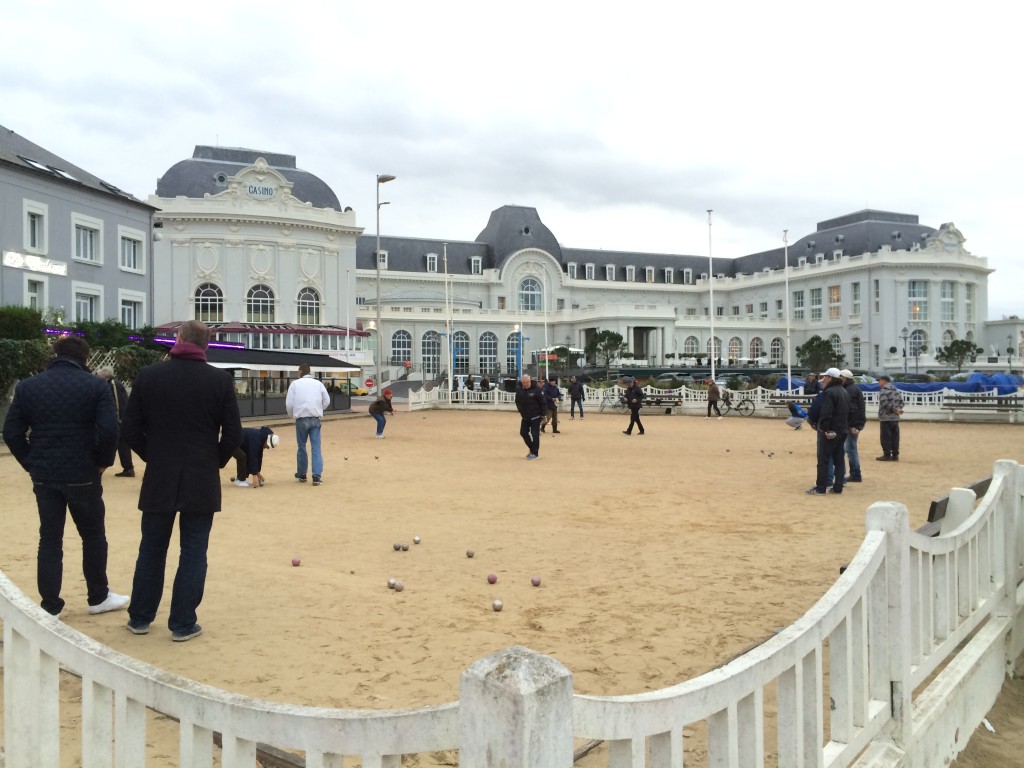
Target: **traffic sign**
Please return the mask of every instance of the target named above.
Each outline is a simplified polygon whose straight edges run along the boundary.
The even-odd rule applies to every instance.
[[[365,381],[365,386],[369,388],[371,388],[374,386],[375,382],[373,378],[367,378]]]

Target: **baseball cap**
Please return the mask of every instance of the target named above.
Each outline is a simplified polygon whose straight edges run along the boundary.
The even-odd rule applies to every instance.
[[[852,379],[854,374],[848,369],[842,369],[839,374],[842,378]]]
[[[384,396],[390,396],[393,394],[391,389],[385,389],[383,393]]]
[[[820,376],[838,377],[841,375],[839,369],[832,367],[823,372]]]
[[[267,448],[274,448],[279,445],[280,439],[276,434],[270,433],[272,434],[267,435],[266,444]]]

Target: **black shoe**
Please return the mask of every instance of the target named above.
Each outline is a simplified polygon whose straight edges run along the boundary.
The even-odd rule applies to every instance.
[[[318,486],[322,484],[322,480],[320,476],[318,475],[313,475],[312,478],[312,485],[314,486]]]
[[[553,434],[558,434],[561,432],[558,430],[553,430]]]
[[[861,477],[855,477],[849,476],[844,479],[844,484],[851,482],[859,483],[863,481]]]
[[[646,433],[642,430],[637,433],[641,436],[645,434]]]
[[[629,431],[623,431],[623,434],[627,435],[631,435],[631,432]]]
[[[885,455],[883,456],[876,457],[877,462],[878,461],[885,461],[887,462],[897,460],[899,460],[887,455]]]
[[[891,461],[897,462],[899,461],[899,457],[895,455],[894,454],[891,458]]]
[[[124,469],[120,472],[113,475],[116,477],[126,477],[130,478],[135,477],[135,472],[133,468],[127,468],[129,469]]]
[[[191,628],[183,630],[177,630],[172,632],[172,641],[177,642],[185,642],[202,634],[202,627],[198,624],[194,624]]]
[[[300,482],[305,483],[307,479],[306,475],[297,473],[293,476]]]

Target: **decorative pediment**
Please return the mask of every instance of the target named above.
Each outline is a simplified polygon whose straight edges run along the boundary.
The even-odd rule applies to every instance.
[[[286,179],[280,172],[269,166],[264,158],[259,157],[253,165],[243,169],[235,175],[227,178],[227,190],[209,197],[232,197],[242,202],[275,203],[279,205],[287,205],[300,202],[291,194],[294,184]]]
[[[949,222],[941,225],[936,235],[929,239],[928,244],[928,248],[941,249],[947,251],[953,251],[964,250],[964,244],[966,239],[953,223]]]

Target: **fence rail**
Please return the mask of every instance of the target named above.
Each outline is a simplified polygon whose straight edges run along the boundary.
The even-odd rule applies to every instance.
[[[307,766],[340,766],[351,756],[367,768],[397,768],[407,756],[458,749],[461,768],[569,768],[574,738],[607,741],[608,768],[682,768],[687,749],[686,765],[727,766],[914,767],[946,764],[961,750],[994,701],[1003,680],[1024,648],[1024,525],[1024,469],[1014,461],[997,461],[988,490],[963,525],[933,539],[910,530],[907,508],[893,502],[876,502],[867,510],[865,538],[846,571],[803,617],[763,644],[706,675],[656,691],[630,696],[573,695],[570,672],[555,660],[524,648],[512,648],[478,661],[462,674],[460,701],[432,707],[385,711],[330,709],[276,703],[238,695],[173,675],[105,647],[45,613],[0,572],[0,615],[4,629],[4,744],[7,768],[59,766],[61,669],[82,675],[82,765],[144,766],[147,708],[179,720],[181,766],[212,766],[217,733],[221,738],[220,764],[233,768],[255,766],[257,744],[305,752]],[[694,733],[707,742],[693,750]]]

